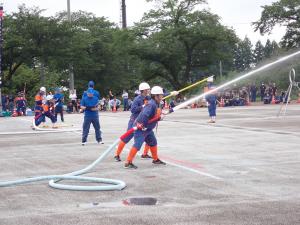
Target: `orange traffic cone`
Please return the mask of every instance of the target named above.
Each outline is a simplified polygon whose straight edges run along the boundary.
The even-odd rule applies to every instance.
[[[277,103],[275,101],[275,98],[273,94],[271,103],[273,104]]]
[[[117,104],[114,104],[112,112],[115,112],[113,113],[117,112],[116,105]]]
[[[169,109],[169,107],[167,101],[165,101],[164,108],[165,109]]]
[[[246,105],[249,106],[250,106],[250,101],[249,96],[246,101]]]
[[[225,105],[224,98],[222,97],[221,96],[220,107],[224,107]]]
[[[13,111],[12,117],[17,117],[18,115],[17,111],[16,110],[15,108]]]

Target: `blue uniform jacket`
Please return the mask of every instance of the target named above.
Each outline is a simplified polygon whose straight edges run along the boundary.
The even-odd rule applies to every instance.
[[[97,107],[99,103],[99,97],[98,99],[99,94],[100,93],[94,90],[89,88],[85,93],[82,98],[81,102],[81,106],[82,106],[86,107],[85,112],[85,116],[89,117],[98,116],[98,109],[97,111],[93,111],[90,109]]]
[[[143,105],[145,104],[145,100],[150,100],[150,97],[148,96],[144,97],[143,95],[138,95],[134,100],[131,107],[131,113],[132,113],[130,118],[131,120],[135,120],[143,109]]]
[[[158,109],[158,104],[154,101],[156,100],[152,99],[146,105],[142,111],[138,116],[136,120],[136,123],[141,123],[149,132],[149,130],[153,130],[156,126],[157,125],[157,121],[150,123],[149,124],[149,120],[150,120],[156,116]]]
[[[60,93],[56,93],[53,97],[53,98],[55,101],[56,106],[58,107],[62,107],[63,105],[63,103],[62,103],[64,95]]]
[[[205,97],[206,100],[209,104],[209,106],[215,106],[216,105],[216,101],[217,101],[216,95],[212,94],[210,94]]]

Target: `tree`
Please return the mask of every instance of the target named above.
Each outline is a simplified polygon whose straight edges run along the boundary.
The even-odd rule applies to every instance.
[[[133,49],[132,53],[137,55],[146,63],[144,73],[146,78],[151,79],[158,76],[167,80],[176,90],[194,80],[196,75],[202,72],[203,75],[208,72],[211,64],[219,64],[220,59],[225,62],[230,61],[229,65],[232,65],[232,52],[231,50],[237,39],[233,31],[221,25],[218,16],[203,10],[201,11],[195,10],[195,6],[204,2],[201,0],[169,0],[160,3],[160,7],[156,10],[152,10],[143,17],[141,23],[137,24],[136,32],[139,36],[137,49]]]
[[[11,81],[12,77],[20,66],[24,64],[30,67],[34,67],[38,65],[46,65],[51,58],[55,58],[61,50],[67,48],[68,45],[63,41],[68,35],[68,31],[64,25],[65,24],[58,24],[56,19],[52,18],[42,17],[41,14],[43,10],[36,8],[26,8],[24,4],[19,7],[19,12],[6,16],[4,22],[4,69],[7,69],[8,73],[5,77],[7,82]]]
[[[256,65],[260,63],[264,58],[264,47],[261,42],[262,41],[257,41],[257,44],[256,42],[255,48],[253,52],[253,61]]]
[[[254,61],[253,56],[252,48],[252,44],[249,38],[247,37],[245,37],[243,41],[241,41],[237,44],[235,48],[235,52],[234,61],[235,69],[240,72],[242,71],[249,70],[252,66]]]
[[[266,42],[264,49],[264,57],[266,58],[270,58],[272,56],[273,52],[273,47],[271,41],[268,39]]]
[[[282,46],[290,48],[296,48],[300,46],[300,13],[299,0],[279,0],[281,1],[273,2],[269,7],[268,5],[262,6],[263,10],[260,18],[257,22],[253,23],[255,28],[255,31],[259,30],[261,34],[271,33],[275,25],[281,25],[287,27],[286,33],[282,39]]]

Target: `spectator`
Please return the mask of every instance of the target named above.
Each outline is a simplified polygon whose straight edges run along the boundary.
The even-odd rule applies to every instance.
[[[103,97],[100,101],[100,111],[104,111],[104,107],[106,99]]]
[[[111,101],[114,97],[113,92],[112,94],[112,90],[109,90],[109,98]]]
[[[74,112],[74,107],[75,109],[75,110],[78,114],[77,100],[76,90],[75,92],[75,90],[71,90],[69,97],[69,100],[70,98],[72,104],[72,108],[71,112]]]
[[[173,109],[175,107],[175,103],[174,99],[171,99],[171,100],[169,104],[169,108]]]
[[[251,102],[256,102],[256,98],[257,88],[255,84],[252,84],[250,88],[251,100]]]
[[[129,98],[128,101],[128,110],[131,110],[131,107],[133,102],[131,98]]]
[[[67,109],[66,112],[69,113],[73,113],[73,105],[71,101],[69,101],[67,105]],[[76,105],[77,107],[77,102],[75,103]]]
[[[266,88],[265,84],[263,82],[260,87],[260,89],[261,101],[264,101],[265,94]]]
[[[128,107],[129,109],[128,104],[128,92],[127,94],[126,90],[123,90],[122,98],[123,98],[124,111],[128,111]]]
[[[121,104],[121,101],[120,100],[115,97],[117,96],[114,96],[114,99],[110,100],[109,103],[111,109],[113,110],[115,106],[116,110],[118,110]]]
[[[77,109],[80,109],[80,101],[81,103],[80,99],[77,99]]]
[[[272,95],[275,97],[277,94],[277,90],[276,83],[273,83],[272,88]]]
[[[11,93],[8,97],[8,108],[11,113],[13,113],[14,109],[14,97]]]
[[[272,100],[272,97],[268,91],[264,96],[264,101],[263,99],[264,104],[270,104]]]
[[[2,110],[4,113],[7,109],[8,100],[8,96],[7,95],[3,95],[1,96],[2,104]]]

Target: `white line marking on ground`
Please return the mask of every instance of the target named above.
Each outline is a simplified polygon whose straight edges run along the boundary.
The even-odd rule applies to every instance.
[[[208,177],[218,180],[224,180],[221,178],[208,173],[203,172],[187,167],[174,163],[164,160],[167,164],[177,167],[182,169],[187,170],[191,172],[192,172]]]
[[[192,172],[199,174],[203,176],[209,177],[217,180],[224,180],[221,178],[208,173],[203,172],[187,167],[174,163],[170,162],[166,160],[162,160],[165,162],[170,165],[186,170]],[[131,150],[127,148],[124,148],[124,150],[126,150],[128,152]],[[143,155],[141,154],[143,153],[138,153],[139,156]]]

